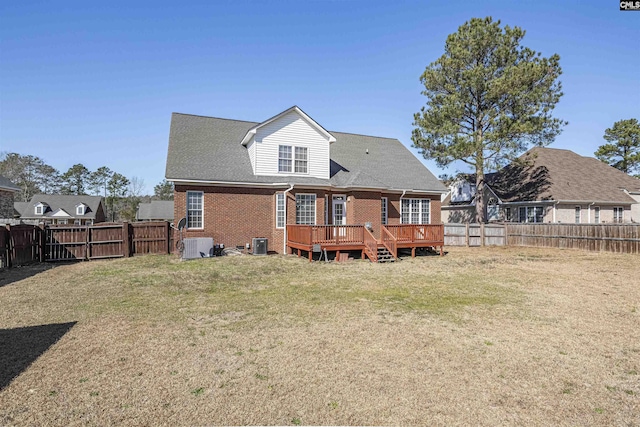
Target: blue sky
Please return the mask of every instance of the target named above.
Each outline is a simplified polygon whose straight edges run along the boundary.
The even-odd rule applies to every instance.
[[[561,56],[563,96],[554,114],[570,123],[551,146],[590,156],[603,142],[604,130],[618,120],[640,116],[640,12],[619,12],[618,1],[357,1],[237,1],[213,2],[50,2],[0,2],[0,151],[37,155],[63,172],[77,162],[93,170],[104,165],[127,176],[143,178],[149,193],[164,175],[171,112],[260,121],[296,104],[327,129],[397,138],[410,148],[413,116],[426,101],[418,78],[426,66],[443,54],[445,38],[470,18],[490,16],[528,31],[522,43],[546,56],[557,53]],[[431,161],[424,161],[436,176],[444,172]],[[447,172],[465,169],[463,165],[453,165]]]

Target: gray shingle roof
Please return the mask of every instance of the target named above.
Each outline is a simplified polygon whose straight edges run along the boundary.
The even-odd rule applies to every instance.
[[[592,157],[585,157],[569,150],[535,147],[522,155],[521,159],[527,161],[527,166],[510,165],[487,179],[490,186],[503,201],[528,201],[543,200],[634,203],[634,199],[624,192],[623,189],[631,192],[640,191],[640,181]]]
[[[29,202],[14,202],[14,209],[19,213],[21,218],[43,218],[50,217],[60,208],[69,214],[71,218],[76,218],[95,219],[98,209],[105,209],[101,203],[104,198],[100,196],[78,195],[57,195],[35,194]],[[42,215],[35,215],[35,205],[41,202],[47,204],[50,208]],[[84,203],[88,207],[85,211],[85,215],[76,215],[76,208],[80,203]]]
[[[0,189],[2,189],[12,191],[20,191],[20,188],[12,182],[7,178],[1,175],[0,176]]]
[[[174,218],[174,201],[152,201],[149,203],[139,203],[138,210],[136,216],[137,220],[165,220],[172,221]]]
[[[260,123],[173,113],[170,132],[166,170],[166,179],[171,180],[192,180],[249,183],[281,183],[324,186],[411,190],[442,192],[447,190],[432,173],[397,139],[368,136],[330,131],[337,141],[330,145],[331,175],[330,180],[308,177],[254,176],[247,149],[240,142],[246,133]]]

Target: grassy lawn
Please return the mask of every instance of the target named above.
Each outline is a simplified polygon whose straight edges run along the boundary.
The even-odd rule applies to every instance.
[[[387,425],[463,424],[478,425],[640,425],[640,256],[547,249],[511,248],[450,248],[446,257],[422,257],[384,265],[358,261],[343,264],[312,262],[294,257],[229,257],[182,262],[163,255],[65,265],[28,267],[0,272],[0,369],[4,369],[0,397],[0,425],[193,425],[294,424]]]

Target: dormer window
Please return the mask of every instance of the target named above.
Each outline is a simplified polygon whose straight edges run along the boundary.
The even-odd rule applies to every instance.
[[[82,204],[81,204],[76,207],[76,215],[84,215],[85,213],[85,206]]]
[[[278,172],[292,172],[292,147],[285,145],[279,145],[278,164]]]
[[[308,166],[308,151],[307,147],[295,147],[295,173],[307,173],[308,171],[307,164]]]
[[[308,174],[308,147],[295,147],[287,145],[279,145],[278,154],[278,172],[283,173],[295,173]],[[291,155],[295,153],[295,158]]]
[[[35,206],[35,214],[38,215],[44,215],[48,206],[47,204],[41,202],[36,205]]]

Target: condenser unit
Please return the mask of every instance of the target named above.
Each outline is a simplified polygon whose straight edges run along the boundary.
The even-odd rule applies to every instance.
[[[253,255],[267,255],[268,239],[264,238],[253,238],[252,241]]]
[[[206,238],[188,238],[184,239],[184,249],[182,253],[182,259],[191,259],[208,257],[212,257],[214,254],[214,242],[213,238]]]

